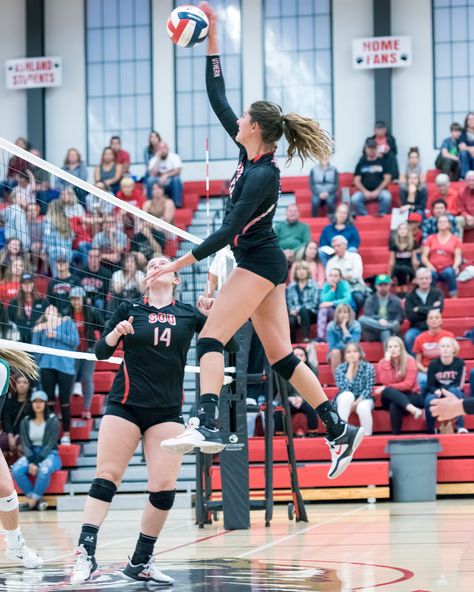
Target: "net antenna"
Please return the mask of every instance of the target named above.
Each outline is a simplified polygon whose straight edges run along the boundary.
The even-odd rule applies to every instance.
[[[206,201],[206,236],[209,237],[211,230],[211,225],[210,202],[210,190],[209,167],[209,142],[207,137],[205,143],[205,179]],[[211,286],[210,278],[208,273],[207,285],[206,288],[208,294],[210,294]],[[211,263],[210,258],[208,258],[207,265],[209,270]]]

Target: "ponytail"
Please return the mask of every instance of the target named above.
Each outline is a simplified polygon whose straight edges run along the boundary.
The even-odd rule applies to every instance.
[[[39,377],[38,368],[32,357],[23,351],[6,349],[0,348],[0,358],[7,362],[11,367],[31,380],[35,380]]]
[[[327,131],[322,128],[318,122],[308,117],[301,116],[296,113],[289,113],[282,117],[284,134],[288,144],[287,156],[289,165],[296,153],[304,165],[304,160],[311,159],[321,161],[329,158],[333,151],[333,141]]]

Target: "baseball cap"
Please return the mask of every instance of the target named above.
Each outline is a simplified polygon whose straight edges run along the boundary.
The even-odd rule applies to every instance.
[[[86,295],[86,294],[85,290],[80,286],[76,286],[71,289],[71,290],[69,294],[69,298],[77,298],[82,297],[83,299]]]
[[[408,222],[413,222],[422,223],[422,218],[421,214],[414,212],[413,212],[409,214],[408,218]]]
[[[375,285],[384,284],[389,284],[391,283],[391,279],[389,275],[385,274],[381,274],[377,276],[375,280]]]
[[[44,401],[44,402],[48,402],[48,397],[46,393],[44,391],[40,390],[36,390],[32,392],[31,399],[32,403],[33,401],[38,399]]]
[[[30,273],[26,272],[21,275],[20,283],[21,282],[25,282],[34,281],[33,275]]]

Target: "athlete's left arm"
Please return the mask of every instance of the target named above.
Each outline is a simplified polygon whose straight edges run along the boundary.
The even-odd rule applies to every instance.
[[[199,261],[215,253],[226,246],[232,244],[234,237],[241,233],[245,226],[253,217],[258,208],[270,197],[274,194],[276,203],[279,189],[278,182],[278,176],[272,167],[262,166],[251,170],[245,179],[240,197],[224,220],[220,228],[192,250],[192,255]]]
[[[99,340],[95,346],[95,354],[98,360],[102,360],[106,359],[113,355],[115,350],[122,338],[118,340],[117,344],[114,346],[107,345],[106,339],[107,335],[113,331],[118,323],[129,318],[129,303],[125,301],[120,304],[118,308],[117,308],[108,322]]]

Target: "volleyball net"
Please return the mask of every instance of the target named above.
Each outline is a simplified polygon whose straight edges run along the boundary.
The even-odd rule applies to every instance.
[[[102,180],[92,184],[0,137],[0,240],[3,244],[0,253],[0,347],[21,350],[37,355],[50,354],[70,358],[96,360],[92,347],[120,302],[137,298],[144,293],[146,266],[151,258],[162,255],[173,257],[201,242],[200,238],[173,224],[174,205],[166,196],[159,182],[148,186],[133,177],[124,177],[115,187],[106,185]],[[186,282],[182,282],[178,297],[191,303]],[[119,353],[107,361],[117,364],[122,361]],[[69,169],[74,171],[74,162],[69,162]],[[188,371],[195,371],[196,367],[187,367]]]

